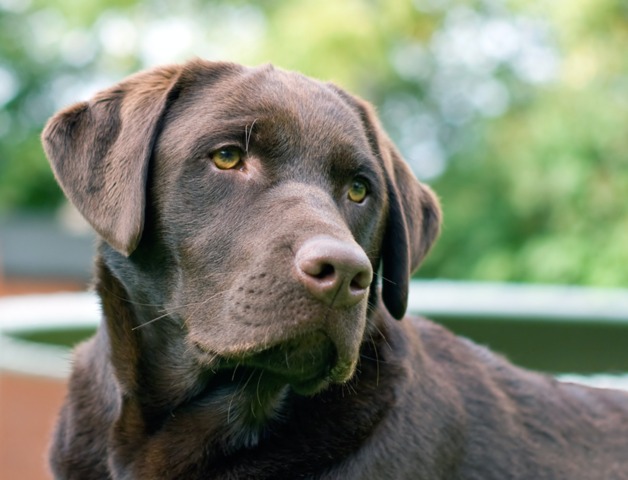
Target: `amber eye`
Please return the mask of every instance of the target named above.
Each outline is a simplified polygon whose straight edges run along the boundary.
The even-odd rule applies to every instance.
[[[348,192],[348,198],[352,201],[356,203],[360,203],[366,198],[368,191],[367,186],[365,182],[359,179],[354,179],[352,182]]]
[[[243,157],[243,153],[241,149],[234,146],[230,146],[215,151],[211,154],[211,158],[216,167],[223,170],[227,170],[235,168],[241,162]]]

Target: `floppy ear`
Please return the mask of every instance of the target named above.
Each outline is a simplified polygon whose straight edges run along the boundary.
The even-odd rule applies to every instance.
[[[357,110],[374,154],[382,160],[385,171],[388,195],[388,212],[381,250],[382,268],[382,298],[387,309],[394,318],[401,319],[406,314],[410,276],[416,270],[436,239],[440,230],[441,212],[438,200],[430,188],[418,181],[380,125],[373,108],[366,102],[350,95],[338,87],[331,85],[341,97]]]
[[[180,70],[178,65],[150,70],[132,76],[115,86],[99,93],[90,101],[76,104],[56,114],[47,124],[42,135],[43,145],[56,177],[65,194],[103,239],[119,252],[127,256],[133,252],[140,240],[144,226],[145,192],[148,166],[163,115]]]
[[[382,245],[382,296],[385,305],[394,318],[400,319],[406,314],[410,276],[418,267],[435,241],[440,230],[441,212],[438,200],[430,188],[418,181],[390,141],[386,137],[383,141],[382,155],[387,165],[388,173],[387,177],[389,204],[388,217]]]

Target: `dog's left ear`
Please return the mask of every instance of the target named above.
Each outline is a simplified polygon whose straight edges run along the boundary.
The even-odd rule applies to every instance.
[[[373,108],[366,102],[350,95],[340,88],[332,86],[359,114],[374,155],[382,159],[385,170],[388,194],[388,213],[381,250],[382,268],[382,298],[387,309],[394,318],[401,319],[405,314],[407,307],[410,276],[415,271],[434,243],[440,231],[441,219],[441,211],[437,197],[429,187],[419,182],[380,125]]]
[[[388,137],[384,137],[382,143],[382,156],[386,165],[389,205],[388,217],[382,245],[382,298],[388,310],[394,318],[400,319],[406,314],[410,277],[425,257],[434,243],[440,231],[441,219],[441,211],[437,197],[429,187],[419,182]]]

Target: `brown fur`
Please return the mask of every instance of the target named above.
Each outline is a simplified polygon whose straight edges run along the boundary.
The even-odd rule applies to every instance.
[[[628,479],[628,395],[559,383],[552,378],[523,370],[426,320],[405,317],[408,280],[437,237],[440,221],[439,205],[429,188],[417,182],[380,126],[370,106],[336,87],[269,67],[255,68],[199,61],[142,72],[80,104],[60,112],[49,122],[42,138],[61,188],[102,237],[96,264],[96,288],[102,301],[103,322],[95,337],[77,348],[67,400],[61,413],[50,455],[53,472],[58,479],[497,479]],[[246,152],[239,168],[220,170],[212,164],[211,153],[230,144]],[[368,182],[368,195],[362,203],[351,202],[346,194],[357,177]],[[330,288],[324,262],[334,264],[341,279]]]

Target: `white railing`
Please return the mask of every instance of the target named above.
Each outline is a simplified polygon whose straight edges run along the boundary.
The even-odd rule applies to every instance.
[[[628,329],[628,290],[574,287],[437,281],[413,281],[411,285],[409,305],[410,312],[427,316],[446,316],[463,318],[532,319],[536,318],[554,321],[577,322],[590,321],[610,323],[625,323]],[[38,330],[97,327],[100,316],[100,307],[97,297],[91,293],[61,293],[44,295],[31,295],[0,298],[0,369],[61,378],[67,377],[70,366],[70,350],[60,346],[49,345],[22,340],[10,334]],[[558,376],[561,380],[578,382],[604,387],[611,386],[628,390],[628,375],[569,375]]]

